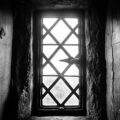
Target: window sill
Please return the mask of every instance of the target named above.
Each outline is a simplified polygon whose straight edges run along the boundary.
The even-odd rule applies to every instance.
[[[88,117],[86,116],[79,117],[69,116],[51,116],[47,117],[48,116],[44,117],[32,117],[31,120],[88,120]]]

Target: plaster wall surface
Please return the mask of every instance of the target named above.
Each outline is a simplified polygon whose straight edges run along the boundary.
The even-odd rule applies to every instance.
[[[12,36],[13,26],[13,22],[11,10],[4,10],[0,9],[0,32],[1,30],[2,29],[4,30],[1,32],[0,33],[0,120],[2,119],[5,105],[8,95],[9,91],[10,83],[10,77],[11,61],[11,56],[12,40]]]

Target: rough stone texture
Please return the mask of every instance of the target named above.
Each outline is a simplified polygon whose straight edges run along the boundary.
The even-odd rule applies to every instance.
[[[30,9],[28,4],[27,6],[27,3],[19,1],[18,2],[14,1],[14,21],[13,46],[13,50],[12,67],[12,71],[13,87],[15,88],[16,92],[17,103],[17,107],[16,111],[17,111],[16,117],[19,119],[26,119],[30,117],[31,112],[30,103],[31,105],[30,98],[31,98],[30,93],[31,93],[30,91],[32,75],[32,71],[31,48],[30,43],[31,39],[31,7]]]
[[[34,5],[35,3],[35,7],[37,5],[40,7],[45,7],[50,8],[51,7],[55,7],[59,8],[60,7],[80,7],[81,5],[85,5],[86,4],[88,0],[40,0],[42,1],[38,0],[31,0]]]
[[[2,6],[6,5],[1,0],[0,7],[0,120],[2,120],[4,118],[5,114],[7,115],[6,111],[8,95],[9,94],[10,80],[11,60],[11,56],[12,40],[13,23],[13,21],[11,7],[11,6],[8,1],[4,1],[7,3],[9,3],[4,7]],[[3,29],[3,32],[1,32],[1,29]]]
[[[87,47],[87,67],[88,65],[87,72],[87,84],[88,92],[87,90],[88,96],[87,100],[88,110],[88,115],[94,120],[98,120],[107,119],[106,116],[106,107],[105,109],[106,103],[106,75],[105,77],[106,73],[105,54],[105,45],[104,47],[105,39],[105,33],[104,35],[105,27],[105,18],[104,20],[105,15],[106,14],[102,14],[103,17],[101,17],[101,13],[100,14],[99,7],[97,9],[93,7],[93,8],[89,14],[90,15],[89,20],[89,27],[90,37],[90,41]]]
[[[93,7],[93,9],[89,9],[89,12],[86,18],[87,20],[86,27],[84,28],[87,28],[86,33],[87,37],[85,37],[86,39],[87,65],[87,96],[87,116],[85,117],[46,117],[42,118],[38,117],[31,117],[31,82],[33,81],[32,76],[32,61],[31,40],[32,42],[31,35],[31,17],[30,13],[31,13],[29,5],[25,2],[15,2],[14,0],[14,31],[13,48],[12,69],[12,73],[13,87],[15,92],[16,104],[17,107],[14,109],[17,111],[16,115],[17,119],[24,120],[28,119],[37,120],[37,119],[44,120],[68,120],[66,119],[75,120],[101,120],[106,119],[106,80],[105,73],[106,75],[105,54],[104,56],[105,50],[105,35],[104,37],[105,29],[105,19],[105,15],[104,11],[101,15],[98,5],[97,8]],[[46,5],[47,0],[43,0],[42,3]],[[67,0],[64,0],[72,4],[73,1],[71,2]]]
[[[119,120],[120,118],[120,61],[120,35],[120,9],[117,0],[113,1],[114,0],[109,0],[109,5],[107,21],[106,34],[106,54],[107,72],[107,111],[109,120]]]
[[[112,102],[112,94],[113,90],[112,92],[112,86],[113,72],[113,68],[112,63],[113,65],[112,61],[113,63],[112,55],[113,57],[112,44],[112,33],[111,35],[112,31],[112,23],[110,15],[109,14],[111,13],[108,13],[108,17],[106,27],[106,42],[105,46],[106,46],[105,52],[106,56],[106,66],[107,70],[106,75],[107,73],[106,77],[107,81],[107,95],[106,93],[107,99],[107,109],[108,119],[110,120],[111,116],[111,112],[109,111],[112,111],[112,105],[113,107]]]
[[[119,64],[120,58],[120,10],[119,5],[117,0],[109,0],[110,2],[109,10],[107,14],[106,37],[106,45],[104,42],[104,36],[105,30],[104,32],[105,24],[104,15],[105,13],[103,9],[106,7],[98,3],[93,3],[96,8],[90,9],[87,18],[88,22],[86,26],[90,29],[86,32],[87,36],[86,46],[87,58],[87,117],[41,117],[43,118],[37,117],[31,117],[31,101],[32,103],[31,94],[31,81],[33,80],[32,75],[32,52],[31,47],[32,43],[31,32],[31,9],[28,3],[23,1],[28,1],[26,0],[14,0],[13,6],[14,10],[13,9],[14,14],[12,19],[11,9],[7,0],[3,0],[4,4],[0,3],[0,28],[2,25],[5,31],[5,36],[0,37],[0,120],[5,119],[15,119],[15,120],[19,119],[24,120],[28,119],[37,120],[68,120],[66,119],[75,120],[106,120],[106,94],[107,96],[107,106],[108,120],[119,120],[120,118],[120,62]],[[41,5],[47,5],[51,4],[51,6],[55,6],[59,1],[59,5],[67,5],[76,6],[80,0],[60,0],[62,1],[57,0],[43,0]],[[12,63],[12,77],[10,83],[10,76],[11,56],[12,36],[13,18],[14,18],[13,46]],[[106,87],[105,70],[107,65],[107,95],[106,92]],[[107,46],[104,52],[104,45],[105,45]],[[105,62],[104,57],[106,57],[106,64],[105,66]]]

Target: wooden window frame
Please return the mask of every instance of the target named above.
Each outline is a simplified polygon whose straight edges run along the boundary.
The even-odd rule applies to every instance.
[[[86,114],[86,55],[85,38],[85,23],[84,10],[62,9],[56,9],[54,10],[35,10],[33,18],[33,39],[34,37],[33,44],[33,71],[34,75],[33,86],[33,98],[32,111],[32,115],[39,116],[57,116],[55,115],[62,116],[85,116]],[[41,18],[44,15],[45,16],[49,15],[47,16],[55,15],[59,17],[62,15],[62,16],[66,16],[66,15],[70,17],[70,16],[73,17],[73,16],[78,18],[78,20],[81,19],[82,21],[82,31],[83,31],[80,36],[80,37],[82,36],[81,40],[82,44],[82,60],[81,64],[83,68],[83,74],[81,90],[82,96],[81,94],[82,98],[81,101],[82,107],[78,109],[74,108],[76,109],[71,108],[67,109],[41,109],[37,106],[39,106],[40,94],[40,87],[41,89],[40,82],[41,77],[40,74],[40,70],[41,65],[39,61],[42,56],[40,52],[42,49],[40,45],[40,38],[41,38],[40,34],[38,34],[41,30],[41,23],[39,22]],[[40,67],[38,67],[39,65]]]

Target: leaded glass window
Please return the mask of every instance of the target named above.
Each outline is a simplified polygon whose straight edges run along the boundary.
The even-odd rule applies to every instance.
[[[38,95],[37,100],[38,103],[37,106],[40,110],[56,110],[60,111],[69,110],[78,110],[82,109],[83,105],[82,106],[83,99],[82,94],[83,96],[83,89],[82,91],[83,81],[83,72],[84,70],[82,66],[83,54],[83,31],[83,19],[77,16],[69,16],[55,15],[51,16],[43,15],[38,20],[38,27],[39,31],[37,31],[38,36],[40,37],[38,43],[38,53],[39,59],[38,74],[39,84],[37,90]]]

